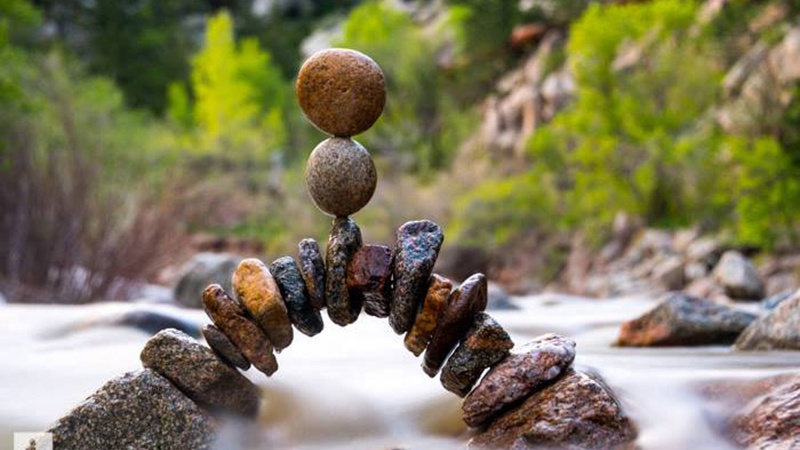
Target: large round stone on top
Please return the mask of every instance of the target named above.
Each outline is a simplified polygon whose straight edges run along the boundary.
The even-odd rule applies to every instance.
[[[309,157],[306,170],[306,185],[308,193],[318,208],[327,214],[338,217],[344,217],[355,213],[365,206],[371,198],[376,188],[377,176],[375,165],[366,149],[358,143],[348,138],[338,138],[334,137],[324,141],[317,146]]]
[[[296,94],[300,105],[307,118],[321,131],[337,137],[349,137],[362,133],[371,127],[382,113],[386,98],[385,80],[382,70],[371,58],[357,51],[346,49],[326,49],[316,53],[307,59],[299,71],[296,83]]]

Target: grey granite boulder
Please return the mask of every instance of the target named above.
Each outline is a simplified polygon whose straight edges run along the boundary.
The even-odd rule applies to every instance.
[[[734,344],[734,348],[738,350],[800,350],[800,291],[791,297],[782,301],[777,307],[764,316],[754,322],[743,331]]]
[[[718,283],[722,285],[725,291],[726,295],[734,299],[749,300],[761,300],[765,294],[765,287],[762,281],[759,277],[754,266],[745,256],[738,252],[732,250],[724,253],[714,270],[714,276]]]
[[[166,379],[149,368],[140,371],[128,373],[107,383],[74,409],[60,419],[46,431],[53,434],[53,448],[76,450],[121,449],[154,450],[166,449],[175,450],[191,450],[208,449],[215,438],[216,422]]]
[[[174,297],[177,302],[186,307],[197,308],[202,308],[201,296],[204,289],[211,284],[220,284],[226,292],[232,292],[231,279],[232,275],[242,258],[233,254],[204,252],[196,255],[181,268],[181,275],[174,291]]]

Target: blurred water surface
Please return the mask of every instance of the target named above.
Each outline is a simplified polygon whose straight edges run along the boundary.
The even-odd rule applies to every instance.
[[[266,402],[257,428],[231,423],[221,433],[219,448],[343,449],[424,448],[462,448],[469,436],[460,419],[460,399],[444,391],[437,380],[430,379],[419,369],[419,360],[403,348],[402,338],[394,334],[385,321],[363,315],[357,323],[342,329],[327,321],[323,333],[311,339],[296,332],[294,344],[278,356],[280,369],[271,379],[253,370],[246,374],[264,389]],[[633,298],[598,300],[551,294],[516,299],[523,310],[491,312],[519,344],[550,331],[572,336],[578,342],[577,366],[602,374],[641,427],[639,443],[643,449],[662,450],[679,448],[730,449],[714,428],[728,411],[699,397],[697,389],[713,384],[752,380],[800,370],[800,352],[736,353],[725,347],[654,349],[619,349],[611,346],[621,322],[637,316],[654,305],[651,299]],[[0,449],[11,449],[11,431],[42,430],[112,377],[140,367],[138,356],[148,334],[128,327],[101,325],[105,318],[141,307],[173,315],[198,326],[207,321],[203,312],[159,306],[108,303],[83,306],[8,305],[0,307],[0,347],[2,354],[0,381]]]

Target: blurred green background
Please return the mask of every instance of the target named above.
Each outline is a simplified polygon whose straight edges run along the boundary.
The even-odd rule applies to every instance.
[[[446,246],[496,265],[515,255],[535,254],[543,261],[524,275],[548,282],[565,262],[563,242],[580,230],[598,247],[606,240],[616,213],[625,212],[654,228],[694,227],[720,235],[736,245],[768,251],[797,247],[800,213],[800,5],[794,1],[661,0],[628,2],[577,0],[443,0],[439,1],[227,0],[184,2],[172,0],[0,0],[0,286],[14,284],[21,301],[48,298],[71,303],[106,298],[122,280],[157,282],[165,269],[200,249],[233,250],[272,258],[295,251],[296,242],[309,235],[324,242],[330,222],[308,201],[303,184],[304,159],[324,136],[305,121],[294,100],[293,79],[303,59],[316,50],[331,46],[355,48],[375,58],[386,74],[389,92],[384,115],[372,129],[357,138],[375,157],[380,179],[375,198],[357,217],[366,241],[392,243],[394,230],[406,220],[430,217],[446,227]]]

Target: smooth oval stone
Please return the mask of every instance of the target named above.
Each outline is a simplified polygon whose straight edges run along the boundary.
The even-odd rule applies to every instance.
[[[280,290],[274,278],[264,263],[257,259],[252,258],[241,261],[232,278],[232,284],[237,297],[247,311],[266,334],[277,352],[289,346],[293,339],[293,333],[286,306],[281,295]]]
[[[575,355],[575,343],[570,339],[554,334],[548,334],[540,337],[513,352],[490,370],[471,393],[467,396],[462,405],[464,422],[473,427],[480,426],[507,406],[524,399],[566,371],[573,362]]]
[[[313,336],[321,332],[324,326],[320,312],[313,308],[307,295],[305,285],[299,269],[292,257],[286,256],[274,261],[270,267],[270,271],[276,280],[287,308],[290,320],[298,330],[309,336]]]
[[[413,325],[417,312],[419,301],[423,299],[433,267],[444,239],[444,235],[438,224],[428,220],[408,222],[400,227],[397,232],[396,239],[394,270],[394,288],[389,323],[393,330],[399,334],[407,332]]]
[[[323,212],[332,216],[343,217],[356,213],[368,203],[374,194],[377,183],[377,172],[373,161],[366,149],[360,144],[348,138],[329,138],[319,144],[308,158],[305,175],[306,187],[309,195],[317,207]]]
[[[362,307],[361,299],[357,296],[351,298],[347,285],[347,269],[351,259],[362,245],[361,231],[354,221],[346,217],[338,217],[333,220],[326,251],[326,298],[328,314],[331,320],[338,325],[343,326],[355,322],[359,315]]]
[[[453,285],[451,281],[437,274],[433,274],[430,279],[430,283],[421,308],[417,314],[414,324],[405,337],[404,342],[405,347],[416,356],[419,356],[425,349],[432,336],[440,317],[448,303]]]
[[[364,310],[366,314],[377,317],[388,317],[390,309],[390,297],[393,253],[388,247],[379,245],[365,245],[358,250],[351,260],[348,267],[347,284],[351,296],[361,296],[363,300]]]
[[[371,58],[357,51],[346,49],[325,49],[317,52],[306,60],[299,71],[296,83],[296,93],[298,102],[309,121],[322,131],[335,136],[348,137],[364,132],[371,127],[381,114],[386,100],[385,78],[381,69]]]
[[[235,369],[221,361],[209,348],[202,345],[189,335],[174,329],[167,329],[158,333],[147,342],[141,353],[140,358],[144,366],[153,370],[168,379],[186,395],[200,404],[224,411],[251,417],[256,415],[260,401],[260,391],[256,386]]]
[[[484,310],[487,303],[487,283],[486,278],[483,274],[479,273],[473,275],[466,280],[452,293],[448,304],[441,316],[426,350],[423,363],[423,369],[431,378],[436,375],[444,363],[446,358],[458,343],[466,334],[473,322],[475,314]]]
[[[485,313],[479,313],[475,315],[473,324],[463,340],[448,359],[441,373],[441,384],[448,390],[462,397],[467,395],[486,369],[499,362],[507,355],[514,344],[508,334],[495,320]]]
[[[249,369],[250,363],[241,352],[226,335],[213,324],[207,324],[202,329],[202,333],[208,345],[224,360],[230,363],[230,364],[243,370]]]
[[[299,242],[298,246],[299,264],[299,268],[306,285],[306,289],[313,309],[319,310],[325,307],[325,263],[318,244],[314,239],[306,238]]]
[[[278,368],[278,364],[273,352],[273,347],[267,336],[260,327],[250,320],[243,308],[232,298],[228,296],[220,285],[214,283],[205,289],[202,296],[202,302],[207,315],[215,324],[236,346],[253,366],[268,376],[272,375]]]

